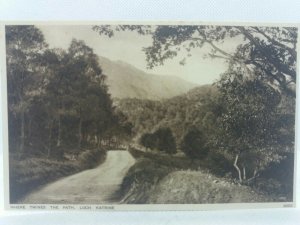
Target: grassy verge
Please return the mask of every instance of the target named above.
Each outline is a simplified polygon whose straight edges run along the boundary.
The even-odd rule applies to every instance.
[[[174,156],[166,154],[151,152],[146,152],[135,149],[129,149],[130,153],[132,154],[134,158],[145,158],[150,159],[160,165],[163,165],[167,167],[179,170],[199,170],[209,172],[217,176],[221,176],[222,177],[226,175],[226,173],[234,171],[232,165],[225,157],[220,154],[215,153],[214,155],[210,155],[206,158],[202,160],[196,159],[192,160],[188,158],[184,155],[174,155]]]
[[[182,156],[172,156],[159,153],[149,152],[144,152],[133,148],[129,150],[129,151],[136,160],[137,160],[134,166],[131,167],[123,180],[121,189],[122,191],[121,195],[123,196],[123,203],[134,204],[143,204],[149,202],[150,195],[151,197],[155,189],[159,182],[170,173],[177,170],[194,169],[194,170],[199,169],[199,165],[197,161],[192,161]]]
[[[140,151],[132,148],[130,152],[137,160],[136,164],[129,170],[123,181],[122,188],[124,198],[122,203],[137,204],[165,204],[169,203],[176,204],[184,204],[189,203],[193,204],[212,203],[257,202],[262,202],[275,201],[275,199],[264,193],[247,186],[245,186],[234,183],[232,179],[224,178],[232,165],[223,158],[216,155],[210,157],[204,160],[194,160],[192,161],[184,156],[175,156],[165,155],[158,153]]]
[[[9,162],[10,196],[10,201],[12,204],[17,202],[21,198],[28,193],[39,186],[53,181],[59,178],[70,175],[74,174],[83,170],[90,169],[98,165],[104,161],[106,157],[106,150],[88,150],[79,155],[78,160],[70,161],[72,160],[59,161],[52,159],[43,158],[35,157],[23,159],[19,160],[16,156],[12,155],[11,154]]]
[[[136,164],[130,168],[122,182],[121,191],[122,191],[121,195],[123,198],[122,202],[127,203],[140,204],[147,203],[150,196],[156,186],[162,178],[172,171],[169,167],[164,166],[157,163],[152,160],[145,158],[138,158]]]
[[[235,184],[230,182],[226,179],[219,178],[209,173],[198,171],[177,171],[169,174],[163,179],[159,183],[155,188],[148,199],[147,203],[152,204],[202,204],[225,203],[243,203],[268,202],[273,200],[262,193],[258,193],[249,187]]]

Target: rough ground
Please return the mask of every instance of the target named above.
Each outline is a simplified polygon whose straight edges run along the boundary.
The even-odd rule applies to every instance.
[[[121,199],[118,199],[118,192],[124,176],[135,161],[128,151],[109,151],[105,162],[99,166],[93,169],[87,170],[71,176],[63,178],[55,182],[49,184],[43,187],[39,190],[33,192],[20,201],[19,203],[28,204],[95,204],[116,203]]]
[[[169,174],[159,182],[155,189],[150,196],[148,203],[157,204],[161,203],[170,204],[194,204],[217,203],[236,203],[259,202],[267,202],[271,200],[247,187],[231,183],[224,179],[216,177],[208,173],[204,173],[200,171],[177,171]]]

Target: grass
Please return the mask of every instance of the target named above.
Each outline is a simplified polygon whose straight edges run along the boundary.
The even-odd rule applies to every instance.
[[[163,153],[155,152],[146,152],[135,149],[129,149],[130,153],[136,158],[145,158],[150,159],[161,165],[175,169],[186,170],[199,170],[209,172],[214,174],[214,175],[223,177],[229,172],[233,172],[233,166],[225,157],[220,154],[215,153],[214,155],[210,155],[206,158],[201,160],[197,159],[192,160],[184,155],[171,155]]]
[[[184,156],[180,155],[171,156],[166,154],[151,152],[146,152],[135,149],[130,149],[130,152],[137,160],[136,164],[129,170],[123,181],[122,188],[124,198],[122,203],[137,204],[165,204],[169,203],[176,204],[226,203],[261,202],[278,201],[275,197],[253,188],[235,183],[233,179],[225,178],[227,173],[231,173],[231,163],[221,156],[214,154],[203,160],[191,160]]]
[[[132,166],[128,172],[123,180],[121,189],[122,191],[121,195],[123,196],[123,203],[134,204],[142,204],[147,203],[154,190],[161,180],[170,173],[177,170],[189,169],[193,169],[195,170],[199,169],[199,162],[192,161],[184,156],[171,156],[167,154],[158,153],[152,152],[146,152],[131,148],[129,151],[132,155],[137,160],[134,166]]]
[[[142,204],[148,202],[149,197],[158,183],[163,178],[173,170],[171,168],[157,163],[150,159],[144,158],[138,158],[134,166],[131,167],[123,180],[121,188],[123,198],[122,202],[127,203]]]
[[[225,203],[239,203],[262,202],[273,201],[264,195],[255,191],[249,187],[235,184],[227,181],[229,180],[219,178],[209,173],[204,173],[200,171],[177,171],[169,174],[158,184],[151,194],[148,203],[153,204],[202,204]]]
[[[58,161],[58,160],[36,157],[28,157],[24,159],[19,160],[17,156],[13,155],[10,155],[9,167],[10,191],[10,203],[15,203],[21,198],[28,193],[41,185],[48,183],[65,176],[71,175],[80,171],[92,168],[96,166],[104,161],[106,156],[106,151],[102,150],[90,150],[82,153],[78,158],[78,160],[71,161],[71,160]]]

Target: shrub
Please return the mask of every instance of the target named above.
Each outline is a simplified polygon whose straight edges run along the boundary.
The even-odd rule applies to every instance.
[[[170,128],[161,128],[159,129],[152,134],[156,137],[157,143],[156,148],[161,151],[163,151],[169,154],[173,154],[176,153],[176,142],[174,137]]]
[[[295,154],[291,153],[286,155],[284,159],[277,163],[271,163],[266,169],[261,172],[259,178],[256,180],[255,187],[267,193],[270,193],[274,195],[280,196],[284,196],[290,201],[292,201],[293,197],[293,179],[294,175],[293,171],[294,163],[294,155]]]
[[[198,159],[202,159],[206,157],[208,153],[209,150],[207,146],[207,141],[205,136],[204,133],[199,130],[195,128],[191,128],[185,135],[181,144],[181,148],[186,155],[190,158],[193,159],[197,158]]]
[[[227,174],[231,174],[235,172],[233,165],[233,163],[226,158],[223,154],[218,152],[210,151],[207,156],[206,161],[210,171],[216,175],[220,176],[224,176]]]
[[[151,150],[156,149],[160,151],[165,152],[169,154],[175,154],[176,152],[176,142],[172,132],[170,128],[160,128],[153,133],[144,133],[140,139],[140,144],[145,147],[148,148],[153,149]]]
[[[145,135],[144,133],[140,139],[140,144],[146,148],[146,149],[151,148],[149,149],[154,149],[156,146],[156,139],[154,135],[150,133],[145,133]]]

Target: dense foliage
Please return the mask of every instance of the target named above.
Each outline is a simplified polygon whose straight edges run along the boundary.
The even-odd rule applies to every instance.
[[[187,130],[193,126],[199,129],[204,128],[207,134],[212,134],[214,131],[214,123],[215,113],[218,113],[217,105],[213,105],[213,100],[217,94],[217,90],[215,86],[208,85],[195,88],[183,95],[161,101],[157,101],[137,99],[123,99],[116,102],[117,109],[123,112],[128,118],[128,120],[133,126],[132,132],[138,141],[143,133],[152,133],[162,127],[168,127],[171,129],[176,141],[177,146],[179,146]]]
[[[228,68],[214,85],[208,85],[195,88],[187,93],[176,97],[159,101],[140,99],[119,99],[114,101],[115,109],[108,93],[104,75],[98,63],[98,56],[83,41],[73,40],[67,50],[57,49],[49,49],[41,32],[34,26],[6,26],[9,133],[10,154],[18,153],[19,158],[32,155],[62,159],[68,156],[69,151],[77,156],[86,148],[119,145],[132,142],[138,143],[148,149],[171,154],[181,151],[189,158],[211,167],[209,171],[216,171],[223,176],[229,176],[241,183],[259,186],[266,191],[278,188],[281,194],[291,193],[293,168],[286,165],[294,159],[296,60],[297,28],[287,27],[196,26],[95,26],[93,30],[111,37],[117,31],[132,30],[141,35],[151,35],[153,41],[151,46],[144,48],[149,68],[159,65],[163,65],[166,60],[176,58],[179,52],[186,52],[188,57],[192,56],[193,49],[200,48],[208,51],[206,57],[222,60],[228,64]],[[224,48],[226,41],[238,42],[236,46],[229,51]],[[88,153],[81,156],[90,162],[92,156]],[[277,177],[269,171],[278,171],[283,179]],[[162,160],[166,161],[172,156],[168,155]],[[286,185],[284,177],[289,177]],[[185,64],[185,57],[180,63]]]
[[[201,130],[206,130],[207,145],[211,151],[221,154],[232,162],[232,166],[236,169],[237,176],[240,182],[247,182],[258,177],[260,172],[273,163],[278,163],[287,157],[294,150],[294,138],[296,74],[296,63],[297,27],[257,27],[196,25],[170,26],[165,25],[153,26],[121,25],[119,26],[95,26],[93,29],[100,34],[111,36],[116,32],[127,30],[136,32],[141,35],[150,35],[153,39],[151,46],[144,48],[149,68],[162,65],[167,60],[176,58],[179,52],[186,53],[187,57],[191,57],[194,49],[201,48],[206,51],[205,57],[222,60],[228,64],[228,69],[221,75],[221,79],[217,82],[218,92],[212,97],[208,95],[203,98],[207,100],[204,105],[202,97],[186,105],[182,101],[174,107],[170,100],[166,100],[161,104],[156,102],[138,103],[139,106],[143,106],[131,120],[139,119],[134,123],[135,129],[142,130],[152,129],[155,125],[164,123],[173,130],[178,144],[183,137],[183,131],[188,131],[191,127],[195,126]],[[155,123],[151,122],[155,119],[144,116],[139,116],[140,111],[147,115],[147,111],[154,108],[157,112],[153,115],[163,115]],[[230,41],[238,43],[230,50],[226,49],[226,41]],[[191,145],[197,138],[188,138]],[[183,66],[186,62],[186,57],[180,61]],[[187,155],[194,157],[190,152],[195,151],[186,151]],[[182,118],[179,114],[186,109],[187,113],[183,113]],[[179,118],[177,124],[174,114]],[[186,150],[189,146],[181,145]],[[193,109],[199,106],[200,110]]]
[[[176,153],[176,144],[175,139],[170,128],[168,128],[162,127],[164,128],[160,128],[153,133],[144,133],[140,139],[140,144],[147,148],[154,149],[156,149],[160,151],[165,152],[169,154],[173,154]]]
[[[281,121],[282,115],[279,111],[279,105],[281,101],[281,96],[279,91],[257,79],[244,79],[242,75],[235,72],[224,74],[222,78],[219,82],[220,98],[219,102],[222,102],[222,113],[218,120],[219,134],[216,141],[218,147],[235,156],[235,161],[234,165],[239,175],[240,180],[250,178],[247,174],[251,173],[254,178],[258,171],[262,170],[271,162],[279,162],[284,154],[293,148],[293,137],[289,137],[290,143],[286,142],[283,137],[287,137],[283,134],[283,125],[286,121]],[[244,168],[242,177],[240,167]]]
[[[149,68],[156,66],[163,65],[166,60],[177,58],[179,52],[184,52],[186,56],[180,60],[181,65],[186,63],[186,58],[191,57],[194,49],[201,48],[206,50],[206,57],[223,60],[228,63],[231,68],[239,67],[244,69],[244,76],[255,76],[266,82],[272,83],[288,96],[295,97],[296,67],[297,55],[296,50],[298,30],[296,27],[269,27],[247,26],[227,26],[205,25],[160,25],[156,26],[146,25],[122,25],[116,26],[102,25],[94,26],[93,29],[100,34],[112,37],[116,31],[120,32],[125,30],[134,31],[141,35],[151,35],[152,39],[152,45],[144,48]],[[222,44],[227,41],[231,41],[239,43],[236,47],[230,50],[226,50]]]
[[[10,152],[23,157],[33,154],[42,156],[60,158],[64,158],[64,151],[70,149],[77,156],[82,149],[109,144],[116,143],[117,136],[123,136],[130,135],[130,128],[125,119],[116,114],[112,105],[112,101],[108,93],[104,75],[99,64],[98,56],[84,42],[73,39],[68,49],[49,49],[40,30],[33,26],[6,26],[6,33],[8,94],[9,138]]]
[[[201,131],[193,127],[185,134],[185,135],[182,141],[181,146],[182,151],[189,157],[193,159],[198,158],[205,158],[207,155],[209,150],[208,145],[208,141],[206,137],[205,136],[204,132]]]

